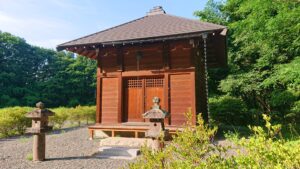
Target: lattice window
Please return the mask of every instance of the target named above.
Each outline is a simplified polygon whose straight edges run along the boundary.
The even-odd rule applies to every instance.
[[[128,78],[126,87],[129,88],[141,88],[142,86],[142,80],[134,79],[129,79]]]
[[[161,78],[148,78],[150,79],[146,79],[146,87],[163,87],[164,80]]]

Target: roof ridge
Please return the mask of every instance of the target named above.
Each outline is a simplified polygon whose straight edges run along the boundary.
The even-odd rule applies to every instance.
[[[89,37],[103,32],[108,31],[112,29],[113,29],[129,24],[133,22],[135,22],[144,18],[148,17],[150,16],[144,16],[130,21],[128,22],[126,22],[122,24],[111,27],[97,32],[81,37],[70,41],[68,41],[64,43],[57,45],[59,46],[75,41]]]
[[[192,19],[183,17],[170,14],[163,14],[166,15],[173,17],[182,19],[195,22],[199,22],[197,23],[201,22],[209,25],[223,27],[221,28],[226,28],[226,26],[212,23],[208,22],[195,19]]]

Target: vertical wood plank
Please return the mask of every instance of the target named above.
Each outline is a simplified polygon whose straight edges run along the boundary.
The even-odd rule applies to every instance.
[[[102,64],[101,61],[101,57],[100,53],[99,48],[96,49],[97,61],[97,86],[96,93],[97,91],[96,98],[96,123],[101,123],[101,116],[102,114],[101,109],[102,111],[101,104],[101,92],[102,88],[101,86],[102,82],[101,77],[101,73],[102,69],[101,71],[102,66],[100,65]]]
[[[169,42],[164,42],[162,47],[163,53],[162,51],[163,55],[163,61],[164,69],[170,69],[170,51]]]
[[[122,123],[123,115],[122,117],[123,113],[123,103],[122,105],[123,101],[122,96],[123,90],[122,73],[120,72],[118,79],[118,122],[121,123]]]
[[[195,72],[191,72],[190,74],[191,82],[190,80],[191,84],[191,97],[192,105],[191,110],[193,114],[193,123],[196,124],[196,102],[195,87]]]
[[[123,48],[119,46],[117,48],[117,60],[118,64],[117,62],[119,69],[118,67],[118,71],[123,71],[124,69],[124,62],[123,58],[124,60]]]
[[[164,106],[166,107],[164,107],[166,111],[170,113],[169,104],[170,101],[169,96],[169,73],[164,73]],[[171,124],[171,122],[170,117],[164,122],[169,125]]]
[[[146,93],[145,90],[146,84],[145,83],[145,79],[142,79],[142,113],[146,112],[145,111],[146,102],[145,104]],[[145,122],[145,119],[142,120]]]

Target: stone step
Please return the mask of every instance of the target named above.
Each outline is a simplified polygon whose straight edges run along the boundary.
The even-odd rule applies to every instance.
[[[97,153],[96,152],[95,157],[109,159],[126,159],[131,160],[135,158],[140,154],[140,150],[136,148],[126,147],[116,147],[108,146],[104,146],[99,148],[99,153]]]

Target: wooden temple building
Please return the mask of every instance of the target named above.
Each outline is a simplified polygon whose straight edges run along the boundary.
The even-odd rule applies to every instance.
[[[190,108],[193,113],[193,119],[195,123],[197,113],[203,113],[204,119],[208,119],[207,106],[207,82],[206,76],[207,68],[226,66],[227,62],[226,43],[226,35],[227,31],[226,27],[220,25],[188,19],[167,14],[161,7],[154,7],[145,16],[129,22],[86,36],[58,45],[57,49],[70,51],[89,58],[97,60],[98,66],[97,70],[96,119],[96,124],[89,127],[90,131],[93,136],[93,130],[112,131],[112,137],[116,131],[133,131],[136,137],[147,129],[147,122],[142,118],[142,114],[151,108],[152,104],[152,98],[156,96],[160,98],[160,107],[171,114],[165,121],[166,126],[171,132],[186,122],[185,114]]]

